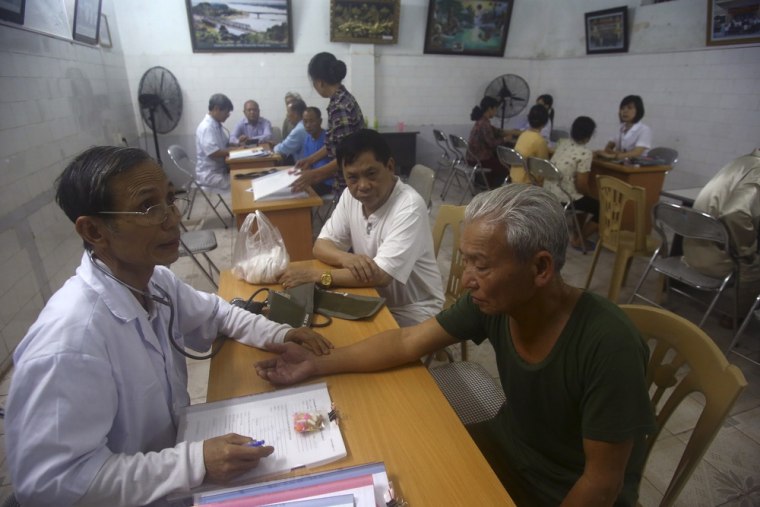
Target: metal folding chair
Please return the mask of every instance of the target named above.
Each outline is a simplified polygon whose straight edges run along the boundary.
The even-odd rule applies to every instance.
[[[214,272],[219,275],[220,271],[210,258],[207,253],[217,248],[217,243],[215,233],[210,230],[187,231],[184,225],[182,225],[183,231],[180,236],[180,247],[179,252],[180,256],[188,256],[207,278],[214,287],[218,289],[218,285],[213,276]],[[200,255],[204,257],[208,265],[206,269],[196,257],[196,255]]]
[[[648,157],[660,159],[664,161],[666,165],[675,166],[678,161],[679,154],[677,150],[671,148],[665,147],[658,147],[650,149],[647,153]]]
[[[529,176],[535,185],[536,181],[531,177],[527,163],[520,153],[513,149],[505,146],[498,146],[496,150],[498,159],[502,165],[509,167],[517,165],[522,167]]]
[[[440,130],[434,129],[433,132],[436,143],[442,152],[437,160],[437,166],[439,170],[451,171],[457,159],[457,153],[450,147],[446,134]],[[435,175],[436,179],[438,176],[438,170],[436,170]]]
[[[454,164],[445,184],[441,196],[444,200],[455,178],[458,183],[460,176],[464,178],[466,185],[473,197],[477,192],[473,184],[474,179],[479,176],[481,177],[485,186],[486,190],[491,190],[485,177],[485,173],[491,170],[487,168],[484,168],[476,156],[472,153],[466,140],[460,136],[456,136],[452,134],[449,137],[452,148],[457,152],[457,160]],[[460,205],[464,202],[465,192],[460,199]],[[474,160],[475,164],[470,164],[467,160]]]

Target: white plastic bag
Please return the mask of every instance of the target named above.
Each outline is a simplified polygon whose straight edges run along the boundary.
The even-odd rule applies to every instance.
[[[289,263],[289,256],[280,232],[266,217],[262,212],[258,211],[248,214],[239,230],[234,249],[232,263],[232,274],[238,278],[254,284],[276,283],[279,277],[286,269]],[[258,229],[252,233],[255,223]]]

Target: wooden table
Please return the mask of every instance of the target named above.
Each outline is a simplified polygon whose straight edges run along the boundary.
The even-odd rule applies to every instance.
[[[283,160],[280,156],[276,154],[258,157],[251,157],[232,159],[228,156],[225,161],[231,170],[238,169],[248,170],[252,169],[269,168],[277,165]],[[231,150],[231,153],[242,150],[248,150],[252,148],[246,147],[233,150]]]
[[[291,261],[296,261],[312,259],[313,237],[311,207],[322,206],[322,199],[310,187],[308,191],[309,197],[301,198],[276,200],[256,201],[253,193],[249,191],[251,184],[251,179],[236,179],[235,175],[252,171],[249,169],[235,169],[230,171],[231,185],[231,197],[232,211],[236,218],[237,227],[240,227],[248,214],[260,209],[272,223],[279,229],[282,236]],[[270,169],[270,167],[255,169],[263,171]]]
[[[346,458],[321,467],[310,469],[306,473],[380,461],[385,463],[389,476],[400,494],[412,506],[509,506],[514,504],[427,371],[420,362],[378,373],[344,374],[312,379],[306,382],[325,381],[341,416],[341,427],[348,453]],[[257,376],[253,364],[258,360],[268,357],[268,353],[229,340],[211,362],[207,400],[213,401],[273,390],[272,386]],[[386,307],[371,319],[364,321],[348,321],[335,318],[330,326],[318,330],[337,346],[344,346],[386,329],[398,327]],[[219,295],[228,300],[233,297],[249,297],[256,287],[235,279],[228,270],[220,275]],[[376,295],[373,289],[351,289],[355,294]],[[318,261],[310,261],[310,265],[319,265]]]
[[[648,166],[637,166],[621,164],[595,157],[592,163],[589,185],[592,197],[598,199],[598,192],[596,180],[596,175],[611,175],[631,185],[645,188],[646,192],[645,229],[648,233],[651,229],[651,210],[659,199],[666,173],[670,170],[671,166],[664,165]],[[622,229],[633,230],[634,226],[634,216],[632,206],[628,204],[624,212]]]

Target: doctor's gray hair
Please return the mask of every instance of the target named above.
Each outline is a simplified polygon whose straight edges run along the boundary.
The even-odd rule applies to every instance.
[[[466,208],[464,224],[468,225],[476,221],[495,226],[501,225],[505,228],[507,244],[512,248],[520,262],[526,262],[536,253],[543,250],[548,251],[554,260],[555,270],[558,274],[564,265],[569,237],[563,207],[554,195],[538,186],[523,184],[509,184],[488,192],[481,193],[475,196]]]

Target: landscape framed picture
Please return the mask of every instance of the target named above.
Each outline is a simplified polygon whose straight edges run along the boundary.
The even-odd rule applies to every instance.
[[[627,6],[585,13],[586,54],[598,54],[622,52],[628,52],[628,33]]]
[[[330,17],[330,42],[368,43],[375,44],[395,44],[398,40],[400,0],[331,0]]]
[[[73,27],[73,39],[82,42],[94,45],[98,43],[100,22],[101,6],[101,0],[76,0],[75,5]]]
[[[491,56],[502,57],[505,49],[514,0],[497,0],[493,1],[473,0],[429,0],[428,15],[425,38],[424,53],[433,54]]]
[[[221,0],[213,2],[202,0],[186,0],[189,26],[191,35],[192,47],[194,52],[256,51],[261,52],[293,52],[291,5],[290,0],[239,0],[231,1]]]
[[[708,4],[706,45],[747,44],[760,42],[760,0],[752,0],[741,2],[729,2],[714,0],[707,0]]]
[[[0,0],[0,19],[22,25],[24,24],[25,6],[26,0]]]

